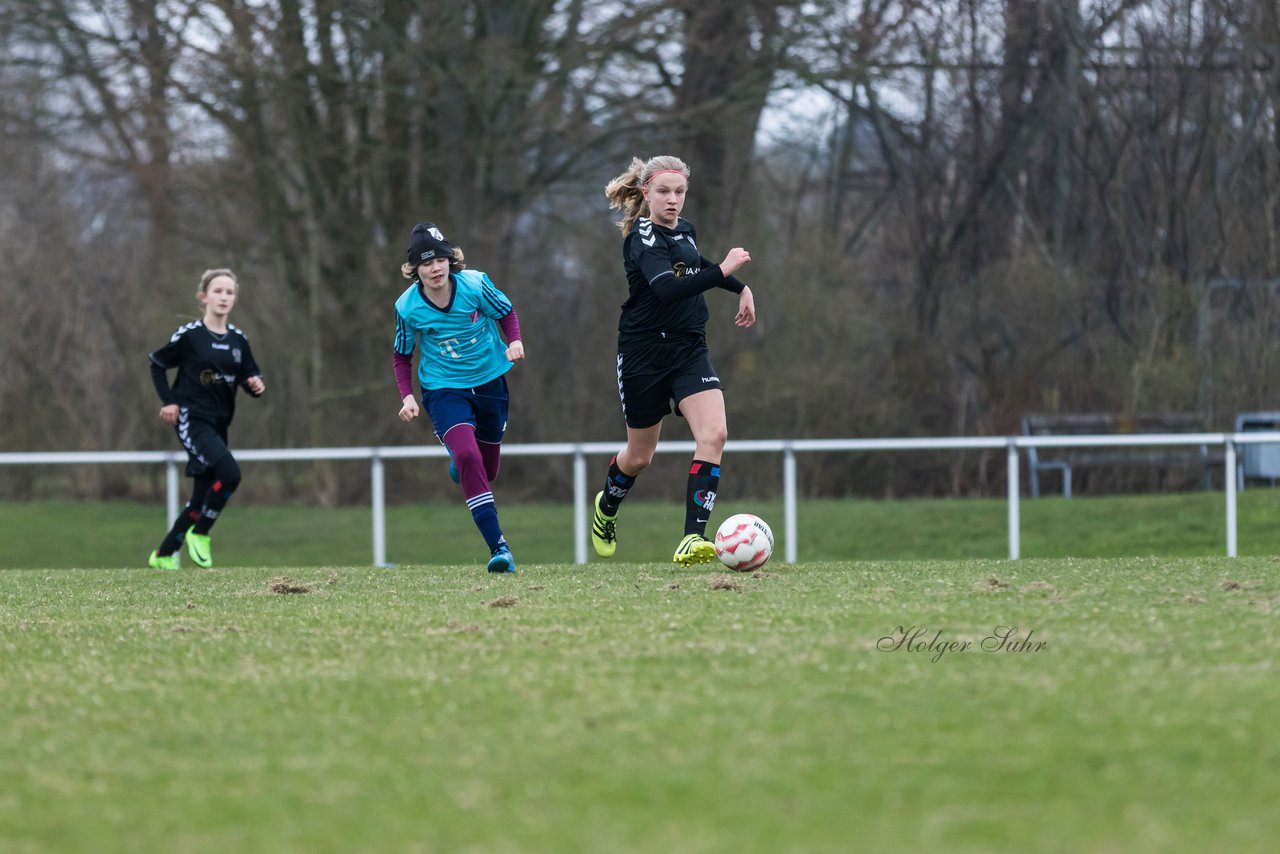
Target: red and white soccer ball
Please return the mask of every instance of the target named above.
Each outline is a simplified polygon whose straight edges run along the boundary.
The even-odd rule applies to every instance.
[[[769,526],[758,516],[743,513],[728,517],[718,528],[714,542],[716,553],[724,565],[733,571],[747,572],[763,567],[771,557],[774,546],[774,536]]]

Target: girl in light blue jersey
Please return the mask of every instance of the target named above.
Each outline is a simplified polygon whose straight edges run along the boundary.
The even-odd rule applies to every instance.
[[[501,443],[507,424],[509,395],[504,375],[525,355],[517,316],[510,301],[483,272],[466,270],[461,249],[453,247],[434,224],[425,222],[414,225],[402,274],[412,282],[395,303],[394,373],[402,404],[398,417],[408,423],[420,414],[412,386],[412,357],[416,346],[420,351],[418,374],[425,409],[438,439],[449,449],[468,508],[490,551],[489,572],[515,572],[516,564],[499,522],[491,486],[499,471]]]

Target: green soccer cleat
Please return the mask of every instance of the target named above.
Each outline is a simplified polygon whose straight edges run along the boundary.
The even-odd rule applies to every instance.
[[[712,562],[716,558],[715,545],[700,534],[687,534],[682,539],[673,556],[673,562],[683,567],[687,567],[696,564]]]
[[[211,553],[211,539],[209,535],[204,535],[188,532],[185,537],[187,551],[194,563],[203,568],[211,568],[213,564]]]
[[[149,557],[148,563],[151,568],[174,571],[181,570],[179,555],[175,553],[167,556],[160,556],[157,551],[153,551]]]
[[[598,555],[605,558],[613,557],[617,545],[616,534],[616,516],[607,516],[600,508],[600,503],[604,493],[600,491],[595,498],[593,505],[594,510],[591,528],[591,536],[594,548]]]

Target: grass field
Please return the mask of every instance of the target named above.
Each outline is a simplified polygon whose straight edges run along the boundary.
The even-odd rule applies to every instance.
[[[159,537],[162,510],[128,505],[0,504],[0,566],[23,567],[0,575],[0,852],[329,851],[840,852],[862,850],[981,851],[1271,851],[1280,828],[1280,576],[1274,492],[1260,489],[1241,495],[1240,559],[1224,559],[1220,493],[1023,503],[1023,554],[1052,556],[1004,562],[1004,502],[807,502],[802,508],[800,562],[748,576],[671,567],[666,533],[679,524],[678,507],[629,503],[621,553],[639,562],[572,565],[571,519],[563,506],[505,507],[504,520],[522,561],[516,577],[484,573],[469,517],[454,507],[393,508],[387,535],[395,568],[369,568],[368,510],[239,507],[215,528],[216,569],[169,573],[133,568]],[[780,508],[717,506],[717,516],[751,508],[780,524]]]
[[[291,569],[0,571],[0,851],[42,851],[746,851],[1271,851],[1280,826],[1279,564],[1270,558],[1143,559],[811,563],[740,576],[654,564],[524,565],[516,577],[491,577],[473,566],[329,567]]]

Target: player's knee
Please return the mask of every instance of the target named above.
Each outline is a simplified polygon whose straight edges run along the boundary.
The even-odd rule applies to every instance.
[[[480,451],[473,442],[470,446],[458,447],[451,447],[454,463],[459,472],[468,471],[474,469],[483,470],[484,464]]]
[[[237,461],[233,457],[228,455],[218,462],[215,468],[216,479],[222,491],[228,494],[235,491],[241,482],[242,473]]]
[[[720,425],[707,431],[698,439],[698,443],[709,449],[719,452],[722,451],[727,441],[728,434],[726,425]]]
[[[633,476],[637,475],[651,465],[656,449],[651,448],[639,450],[628,448],[624,453],[618,455],[619,467],[625,472]]]

